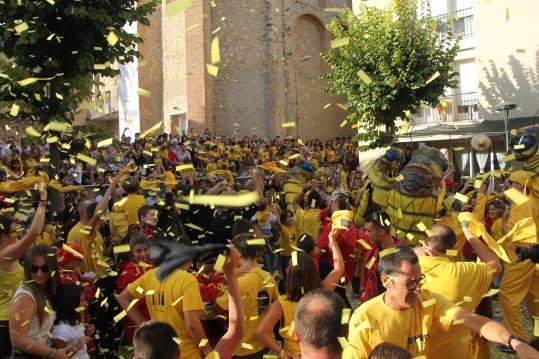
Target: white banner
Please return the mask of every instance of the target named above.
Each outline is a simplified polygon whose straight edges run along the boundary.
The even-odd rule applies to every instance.
[[[119,120],[119,135],[124,134],[134,140],[135,134],[140,132],[140,115],[139,111],[138,80],[138,59],[135,58],[134,61],[126,64],[119,64],[119,70],[122,72],[118,78]],[[124,26],[124,30],[133,34],[137,32],[137,23],[133,22],[132,24],[127,24]]]

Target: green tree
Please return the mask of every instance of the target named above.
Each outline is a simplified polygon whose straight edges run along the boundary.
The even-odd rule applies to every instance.
[[[141,5],[134,0],[0,0],[0,50],[3,54],[0,58],[0,105],[9,111],[0,111],[0,118],[30,118],[43,125],[53,123],[71,123],[78,108],[92,105],[83,103],[91,97],[93,86],[99,85],[93,75],[116,76],[120,72],[114,65],[131,62],[140,55],[136,46],[142,42],[142,37],[125,31],[124,26],[133,22],[149,26],[148,16],[157,8],[158,0],[150,0]],[[50,157],[49,176],[54,179],[60,163],[60,153],[58,141],[50,144]],[[40,139],[65,131],[65,126],[50,126],[48,136],[45,132]],[[52,191],[53,208],[58,208],[59,197]],[[70,155],[68,147],[61,150]]]
[[[351,110],[348,119],[349,123],[358,123],[363,132],[356,136],[357,140],[369,142],[365,148],[383,147],[393,142],[395,134],[395,121],[400,118],[404,119],[423,105],[437,105],[446,88],[457,86],[457,74],[453,69],[453,62],[458,49],[458,39],[452,38],[450,32],[443,36],[438,30],[438,23],[431,18],[428,0],[392,0],[388,8],[382,9],[361,4],[358,16],[349,9],[342,10],[339,17],[334,19],[326,27],[336,38],[332,49],[321,55],[331,68],[331,72],[323,74],[321,78],[329,80],[329,87],[322,89],[334,95],[347,95],[347,107]]]

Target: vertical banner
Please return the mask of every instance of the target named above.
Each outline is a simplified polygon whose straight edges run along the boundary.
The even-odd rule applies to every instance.
[[[135,58],[133,62],[119,65],[120,74],[118,79],[119,119],[119,135],[124,134],[134,140],[135,134],[140,132],[140,118],[139,107],[138,84],[138,59]],[[124,30],[133,34],[137,32],[137,23],[133,22],[132,24],[127,24],[124,26]]]

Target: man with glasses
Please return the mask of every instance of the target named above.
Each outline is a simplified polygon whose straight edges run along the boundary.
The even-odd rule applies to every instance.
[[[394,253],[387,254],[380,259],[378,268],[382,283],[386,289],[385,293],[361,305],[354,313],[349,324],[349,343],[355,348],[353,358],[366,358],[379,343],[388,342],[404,347],[415,357],[423,355],[429,358],[438,357],[437,353],[431,352],[431,343],[440,339],[433,336],[433,328],[438,327],[446,331],[454,325],[462,325],[474,332],[479,333],[488,340],[508,345],[515,349],[519,358],[537,358],[539,353],[527,344],[511,334],[505,327],[491,319],[477,315],[463,308],[457,306],[441,295],[427,290],[421,290],[421,286],[425,283],[425,277],[422,273],[418,258],[412,249],[406,246],[398,246],[393,249]],[[438,332],[443,335],[448,333]]]

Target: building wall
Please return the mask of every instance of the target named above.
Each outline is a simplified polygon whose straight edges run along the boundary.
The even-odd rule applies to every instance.
[[[539,12],[539,2],[535,0],[521,0],[517,2],[504,2],[494,1],[487,3],[483,1],[475,1],[476,55],[476,64],[480,115],[486,119],[503,119],[502,114],[495,111],[496,104],[503,102],[515,102],[519,108],[510,112],[510,117],[533,116],[539,107],[539,27],[535,26],[537,21],[536,17]],[[509,21],[506,18],[506,10],[508,10]],[[525,53],[517,52],[521,48]]]

